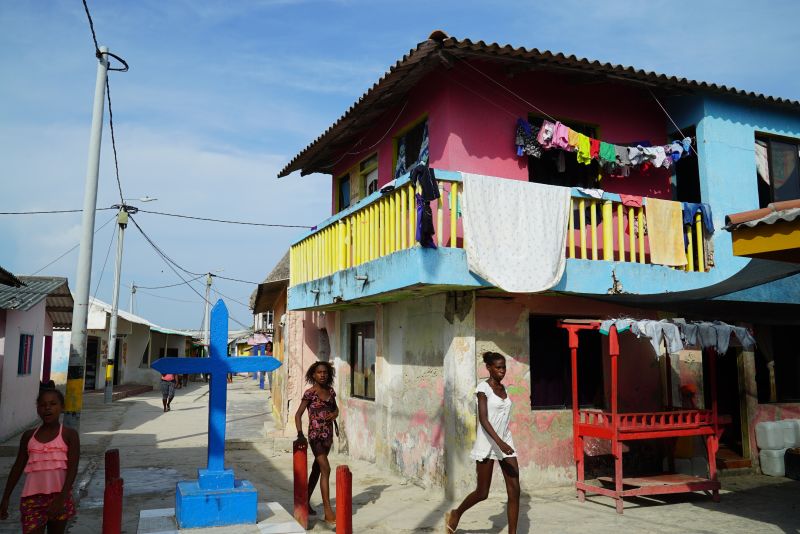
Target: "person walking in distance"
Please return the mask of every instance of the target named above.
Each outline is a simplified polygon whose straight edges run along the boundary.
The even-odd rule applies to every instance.
[[[309,513],[316,516],[316,512],[310,507],[310,498],[319,480],[324,510],[324,521],[334,525],[336,517],[330,503],[330,495],[329,482],[331,469],[328,459],[328,455],[332,446],[335,420],[338,416],[338,410],[332,385],[335,377],[335,371],[329,362],[318,361],[310,366],[306,373],[306,382],[312,386],[303,393],[302,401],[295,415],[295,423],[298,430],[298,441],[307,442],[314,456],[314,460],[308,482]],[[307,409],[309,413],[309,425],[308,438],[302,433],[302,415]]]
[[[483,360],[489,373],[489,378],[479,383],[476,389],[479,425],[476,439],[470,457],[476,461],[477,481],[477,488],[465,498],[459,507],[445,514],[445,525],[447,534],[455,533],[463,513],[476,504],[488,498],[494,464],[498,460],[505,481],[508,496],[507,513],[509,534],[516,534],[519,511],[520,488],[518,463],[509,424],[512,403],[502,381],[506,373],[505,356],[495,352],[486,352],[483,356]]]
[[[171,410],[171,403],[174,397],[177,380],[177,375],[173,374],[162,374],[161,379],[161,387],[162,397],[163,411],[167,412]]]
[[[9,474],[0,504],[0,519],[7,520],[10,496],[24,471],[26,477],[21,496],[20,507],[23,534],[61,534],[65,532],[68,520],[77,514],[72,496],[72,487],[76,476],[80,450],[79,436],[75,430],[60,424],[59,418],[64,408],[64,395],[56,389],[41,389],[37,399],[37,413],[42,422],[37,428],[23,432],[16,460]]]

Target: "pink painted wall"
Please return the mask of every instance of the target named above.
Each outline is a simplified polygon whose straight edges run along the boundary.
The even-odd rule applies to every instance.
[[[523,485],[529,487],[544,483],[567,483],[574,480],[575,474],[572,452],[572,413],[570,409],[552,410],[531,410],[531,375],[529,318],[531,314],[550,315],[566,318],[586,316],[586,310],[591,309],[592,315],[598,318],[627,315],[645,318],[654,316],[652,311],[639,310],[573,297],[556,297],[532,295],[500,299],[479,296],[476,300],[475,332],[476,340],[476,370],[479,380],[488,376],[480,355],[487,351],[497,351],[507,356],[507,372],[505,383],[513,403],[511,428],[518,454]],[[659,404],[660,386],[660,373],[657,361],[649,344],[630,335],[622,334],[621,340],[619,404],[621,411],[637,411],[657,408]],[[604,443],[589,441],[586,446],[587,454],[593,455],[609,453]],[[610,396],[610,368],[606,355],[604,367],[606,398]]]
[[[404,110],[402,104],[386,112],[356,146],[346,149],[359,154],[347,156],[333,166],[333,176],[337,177],[377,149],[379,161],[379,186],[387,183],[393,176],[393,139],[397,132],[427,113],[430,139],[430,164],[436,168],[528,180],[527,159],[516,156],[513,140],[516,119],[537,112],[533,105],[558,119],[595,125],[602,140],[614,143],[629,143],[642,140],[661,145],[667,141],[667,119],[646,91],[616,82],[581,79],[565,74],[541,71],[523,72],[510,78],[502,68],[488,63],[473,62],[478,69],[521,97],[517,98],[463,63],[456,64],[452,69],[441,68],[425,77],[409,94]],[[669,170],[652,169],[646,172],[635,172],[628,178],[604,178],[602,186],[607,191],[671,199]],[[335,200],[335,180],[330,189]],[[364,150],[374,144],[374,150]]]
[[[749,419],[749,434],[750,438],[752,455],[757,459],[759,450],[756,441],[756,433],[755,428],[758,423],[778,421],[790,419],[800,419],[800,403],[776,403],[774,404],[757,404],[754,414]]]

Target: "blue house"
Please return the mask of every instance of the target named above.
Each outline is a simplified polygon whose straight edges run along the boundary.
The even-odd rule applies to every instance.
[[[437,31],[397,61],[350,109],[288,163],[279,175],[320,173],[330,175],[331,216],[297,239],[290,252],[289,310],[306,310],[304,325],[309,339],[324,331],[336,369],[343,435],[351,456],[381,463],[402,474],[460,495],[473,484],[474,468],[468,454],[476,429],[473,388],[485,374],[480,354],[491,349],[508,359],[508,386],[514,405],[512,429],[518,449],[523,486],[574,481],[569,350],[558,320],[612,318],[718,320],[750,329],[760,348],[749,351],[734,341],[718,362],[719,409],[725,424],[718,467],[758,466],[754,427],[758,421],[800,417],[800,365],[791,330],[800,319],[800,265],[733,256],[730,233],[722,231],[726,215],[800,197],[800,102],[551,52],[458,39]],[[708,405],[708,376],[699,350],[689,347],[658,359],[648,339],[621,335],[620,410],[629,412]],[[589,331],[581,341],[580,406],[601,409],[609,403],[608,357],[601,334]],[[656,446],[633,449],[644,469],[662,469]],[[599,467],[608,450],[601,441],[586,446]]]

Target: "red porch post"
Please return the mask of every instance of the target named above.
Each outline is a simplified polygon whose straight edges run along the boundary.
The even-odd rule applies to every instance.
[[[612,439],[612,452],[614,456],[615,464],[615,491],[616,509],[617,513],[623,513],[624,504],[621,494],[623,490],[623,484],[622,445],[619,440],[618,394],[618,365],[619,347],[617,327],[613,324],[609,330],[609,352],[611,363],[611,407],[612,429],[613,434]]]
[[[716,366],[717,352],[713,347],[706,350],[709,358],[709,365],[711,396],[713,433],[706,438],[709,467],[709,478],[713,481],[718,481],[716,461],[716,454],[718,450],[720,433],[719,429],[718,414],[717,391],[717,371]],[[719,490],[715,488],[712,492],[712,500],[719,503]]]
[[[576,464],[576,471],[577,481],[581,484],[585,479],[584,441],[579,431],[578,426],[580,422],[578,388],[578,373],[577,352],[579,344],[578,331],[575,327],[567,327],[571,360],[572,403],[573,429],[574,460]],[[585,490],[579,488],[577,491],[577,496],[580,502],[585,502]]]

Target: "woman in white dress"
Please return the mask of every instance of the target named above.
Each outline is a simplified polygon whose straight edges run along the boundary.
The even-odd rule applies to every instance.
[[[495,459],[498,461],[505,480],[508,497],[507,513],[509,534],[516,534],[519,511],[519,502],[520,492],[518,463],[509,426],[512,403],[502,381],[506,373],[505,356],[495,352],[487,352],[482,356],[489,374],[488,379],[479,383],[476,389],[479,425],[476,440],[470,456],[476,461],[477,481],[477,488],[465,498],[458,508],[452,510],[445,515],[446,533],[454,534],[460,519],[465,511],[488,497]]]

